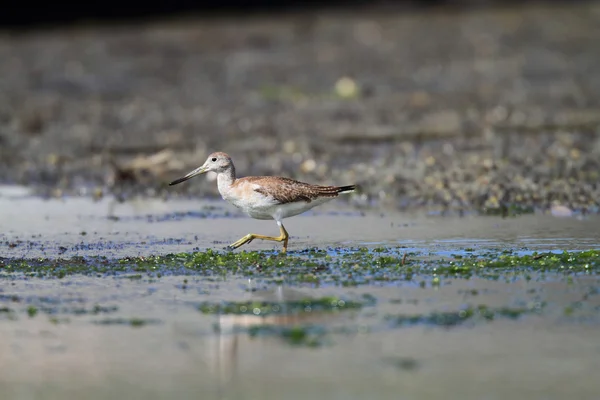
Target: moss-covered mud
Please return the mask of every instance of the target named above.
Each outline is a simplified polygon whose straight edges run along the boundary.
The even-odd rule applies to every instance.
[[[222,247],[249,231],[268,232],[274,225],[239,217],[228,209],[201,204],[196,214],[192,203],[161,205],[102,214],[105,204],[66,201],[63,205],[50,202],[44,212],[32,206],[20,226],[6,217],[0,252],[0,385],[10,398],[196,398],[200,392],[203,398],[318,398],[327,390],[342,398],[396,398],[401,391],[409,398],[446,398],[449,392],[464,398],[483,398],[491,392],[504,396],[536,398],[530,387],[543,388],[541,398],[590,398],[598,384],[587,372],[597,370],[599,357],[597,334],[600,323],[600,247],[597,217],[559,219],[537,214],[510,218],[488,217],[447,218],[396,214],[372,214],[340,209],[289,219],[290,251],[282,255],[272,243],[259,242],[233,252]],[[512,381],[510,386],[492,383]]]
[[[440,285],[444,278],[467,278],[475,276],[493,279],[508,279],[542,277],[549,273],[562,275],[585,274],[597,274],[600,269],[600,254],[599,250],[545,252],[520,255],[510,250],[477,252],[472,249],[463,249],[448,257],[439,255],[434,252],[424,253],[409,252],[402,248],[377,247],[373,249],[363,248],[347,248],[309,249],[286,253],[253,251],[230,252],[209,250],[198,252],[111,259],[104,257],[82,257],[47,259],[0,258],[0,277],[9,280],[33,278],[63,278],[77,274],[100,277],[109,276],[132,279],[159,278],[165,275],[191,275],[200,276],[213,280],[224,280],[231,276],[247,276],[268,283],[293,285],[306,283],[317,286],[322,284],[349,286],[404,281],[413,282],[421,278],[420,285]]]

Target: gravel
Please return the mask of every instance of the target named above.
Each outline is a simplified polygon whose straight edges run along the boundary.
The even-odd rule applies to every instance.
[[[438,8],[415,12],[390,8],[353,11],[291,13],[247,17],[191,18],[116,25],[90,25],[25,33],[0,33],[0,178],[0,183],[29,185],[41,196],[81,195],[99,197],[112,194],[124,199],[133,196],[217,196],[212,177],[169,188],[166,183],[202,163],[209,152],[220,150],[231,154],[241,175],[278,174],[316,183],[361,184],[361,192],[349,200],[356,206],[451,212],[494,212],[545,210],[561,207],[577,212],[600,212],[600,56],[600,6],[591,2],[556,6],[544,4],[447,12]]]

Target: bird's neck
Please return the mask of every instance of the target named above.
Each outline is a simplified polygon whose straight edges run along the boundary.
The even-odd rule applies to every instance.
[[[236,175],[234,166],[232,165],[230,168],[222,172],[217,175],[217,179],[218,189],[221,195],[225,195],[229,190],[235,181],[236,179]]]

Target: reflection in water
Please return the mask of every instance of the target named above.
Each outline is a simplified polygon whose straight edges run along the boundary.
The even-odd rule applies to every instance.
[[[209,369],[219,380],[219,388],[223,390],[233,387],[232,383],[239,377],[238,372],[241,363],[262,364],[261,352],[264,347],[274,345],[274,341],[281,340],[268,335],[252,335],[248,329],[263,327],[304,327],[316,324],[330,324],[337,319],[341,319],[342,313],[310,310],[301,312],[289,310],[286,306],[291,302],[301,301],[309,299],[305,293],[287,287],[279,286],[272,290],[253,292],[250,301],[263,302],[280,305],[279,313],[267,315],[239,314],[221,314],[215,316],[214,333],[209,340],[208,351]]]

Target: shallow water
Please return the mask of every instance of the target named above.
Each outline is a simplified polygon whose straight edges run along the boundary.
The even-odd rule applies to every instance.
[[[446,277],[437,285],[430,284],[432,273],[419,274],[419,261],[413,262],[414,278],[347,287],[306,283],[279,285],[268,279],[229,273],[225,275],[160,276],[145,273],[90,276],[70,275],[61,279],[6,276],[0,278],[0,385],[3,399],[128,398],[282,399],[319,398],[338,399],[391,398],[533,399],[596,398],[600,387],[595,373],[600,366],[600,279],[597,272],[570,274],[532,271],[527,275],[502,271],[497,279]],[[0,257],[19,258],[88,256],[99,255],[114,257],[172,253],[221,248],[248,232],[277,233],[274,222],[246,219],[221,202],[175,201],[143,201],[120,204],[105,200],[98,202],[82,199],[44,201],[31,197],[0,196]],[[493,217],[446,218],[394,213],[359,212],[331,204],[314,213],[285,220],[290,236],[290,257],[310,247],[326,248],[334,259],[351,248],[399,247],[413,259],[449,259],[462,255],[496,253],[509,250],[514,254],[600,248],[599,217],[567,218],[533,215],[504,219]],[[310,297],[316,303],[298,312],[262,313],[203,313],[198,310],[205,304],[217,307],[228,302],[263,301],[285,308]],[[319,310],[316,304],[326,296],[360,304],[359,308],[336,306],[334,310]],[[277,250],[275,243],[255,241],[244,250]],[[493,316],[476,311],[472,319],[459,314],[482,305],[493,311]],[[302,327],[302,332],[288,331],[292,327]]]
[[[77,255],[102,255],[112,257],[145,255],[208,249],[221,249],[248,233],[278,234],[278,229],[274,221],[261,221],[250,219],[222,201],[154,200],[145,199],[122,203],[107,199],[96,202],[83,198],[59,200],[42,200],[33,197],[9,198],[0,196],[0,256],[21,257],[67,257]],[[568,250],[597,248],[600,241],[600,216],[595,215],[577,218],[558,218],[547,215],[525,215],[517,218],[483,217],[445,217],[392,212],[360,211],[329,203],[313,211],[284,221],[290,236],[289,250],[294,251],[310,247],[403,246],[409,251],[425,251],[443,254],[460,252],[464,248],[509,248],[529,250]],[[279,250],[281,245],[257,240],[241,248],[245,250]]]

